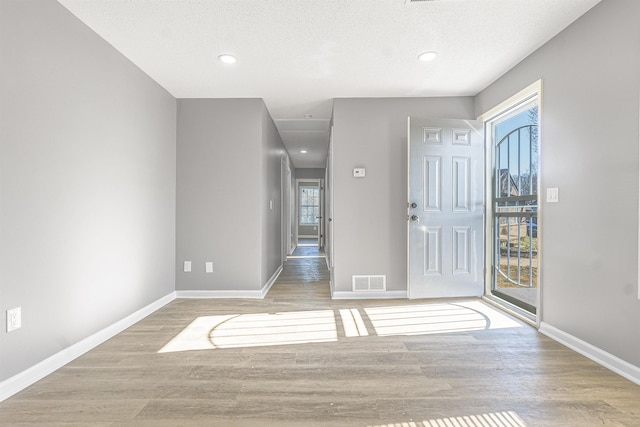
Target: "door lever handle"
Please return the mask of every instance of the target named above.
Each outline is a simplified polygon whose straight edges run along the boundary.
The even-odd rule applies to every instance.
[[[417,215],[413,215],[410,217],[411,221],[418,222],[420,221],[420,219]]]

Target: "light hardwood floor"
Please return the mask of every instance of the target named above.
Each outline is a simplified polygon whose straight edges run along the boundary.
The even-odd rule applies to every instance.
[[[27,389],[0,404],[0,426],[38,425],[121,426],[460,426],[640,426],[640,387],[537,333],[535,329],[475,301],[331,301],[324,258],[297,258],[288,260],[280,277],[265,300],[176,300],[139,323]],[[195,320],[203,322],[209,335],[180,343],[173,339]],[[247,340],[270,340],[273,345],[249,346]],[[197,348],[218,345],[226,348],[187,350],[193,344]],[[293,321],[297,326],[291,330],[279,325]],[[300,343],[305,338],[326,342]],[[424,333],[417,335],[404,335],[410,331]]]

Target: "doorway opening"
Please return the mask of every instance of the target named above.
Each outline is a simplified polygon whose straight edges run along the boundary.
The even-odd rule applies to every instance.
[[[323,217],[324,208],[323,204],[324,196],[323,179],[296,179],[296,248],[288,258],[324,258],[324,234],[323,230],[324,226]]]
[[[536,89],[508,107],[499,112],[486,122],[487,148],[490,167],[490,176],[488,192],[491,196],[490,215],[487,215],[489,240],[488,240],[491,266],[487,281],[487,295],[498,299],[500,303],[509,305],[517,312],[530,320],[535,321],[539,308],[539,224],[538,220],[539,210],[539,177],[538,164],[540,146],[539,129],[539,91]]]
[[[322,234],[323,192],[322,179],[297,179],[297,186],[296,199],[297,211],[296,220],[297,228],[297,246],[316,246],[322,249]]]
[[[320,297],[325,298],[330,298],[329,278],[325,255],[320,244],[323,227],[322,221],[323,211],[323,180],[314,176],[297,178],[295,174],[306,175],[325,175],[323,170],[302,173],[299,168],[293,172],[283,160],[282,185],[282,216],[281,220],[283,245],[287,247],[286,254],[282,262],[282,269],[273,285],[281,295],[287,294],[294,298],[306,295],[310,298]],[[302,226],[311,225],[311,232],[307,231]],[[313,226],[318,227],[314,230]]]

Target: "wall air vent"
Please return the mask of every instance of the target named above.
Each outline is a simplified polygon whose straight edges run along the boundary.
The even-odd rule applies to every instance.
[[[353,275],[352,278],[352,291],[356,292],[363,291],[379,291],[383,292],[386,291],[386,275]]]

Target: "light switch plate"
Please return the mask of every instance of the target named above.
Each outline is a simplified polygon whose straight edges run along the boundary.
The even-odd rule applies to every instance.
[[[191,272],[192,267],[191,265],[191,261],[184,261],[184,272]]]
[[[366,172],[365,168],[354,168],[353,171],[353,176],[357,178],[365,177],[366,176]]]
[[[550,203],[557,203],[559,200],[559,192],[558,188],[547,188],[547,202]]]
[[[212,273],[213,271],[213,262],[206,262],[205,265],[205,269],[206,273]]]

